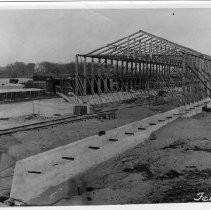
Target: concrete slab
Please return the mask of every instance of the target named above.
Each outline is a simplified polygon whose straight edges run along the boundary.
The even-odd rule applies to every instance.
[[[189,111],[186,112],[180,107],[170,111],[152,116],[148,118],[138,121],[107,131],[106,134],[101,136],[95,135],[67,145],[21,160],[16,162],[11,192],[10,197],[22,201],[31,205],[36,204],[48,204],[58,199],[67,195],[69,196],[77,194],[77,185],[76,181],[77,177],[84,173],[89,169],[96,166],[105,161],[120,154],[129,149],[145,141],[149,137],[152,132],[173,121],[178,118],[181,114],[189,117],[201,112],[204,103],[211,99],[206,99],[200,102],[192,104],[187,107]],[[110,140],[108,139],[115,139],[115,141]],[[138,128],[146,128],[145,130]]]
[[[13,92],[11,93],[24,92],[38,92],[36,91],[40,92],[38,91],[43,91],[43,89],[31,88],[24,88],[26,89],[22,88],[23,89],[19,88],[20,89],[12,88],[14,89],[9,88],[11,89],[0,89],[0,94],[3,93],[9,93]]]
[[[73,113],[73,109],[75,105],[65,102],[63,99],[59,98],[54,98],[52,99],[46,99],[36,100],[24,102],[15,103],[7,104],[0,104],[0,118],[10,118],[33,114],[39,114],[43,116],[51,117],[55,114],[62,114],[60,115],[66,114]]]

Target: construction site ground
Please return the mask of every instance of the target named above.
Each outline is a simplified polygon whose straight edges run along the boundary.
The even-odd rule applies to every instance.
[[[73,114],[73,108],[74,104],[71,104],[67,102],[65,102],[65,100],[61,98],[52,98],[48,99],[43,99],[37,100],[25,101],[10,103],[0,104],[0,121],[1,119],[0,129],[3,129],[12,127],[24,124],[24,122],[25,118],[27,122],[30,120],[34,122],[38,122],[44,118],[49,118],[54,117],[59,115],[63,115],[71,113]],[[38,115],[37,117],[32,119],[33,118],[29,117],[34,115]]]
[[[211,182],[209,178],[211,169],[210,161],[211,157],[210,153],[211,147],[209,140],[211,137],[211,132],[209,128],[209,124],[211,120],[211,114],[204,113],[191,119],[180,119],[160,130],[150,140],[128,152],[99,166],[98,168],[91,170],[81,179],[84,180],[84,184],[79,191],[79,193],[72,198],[67,197],[60,200],[54,205],[107,204],[139,203],[192,201],[193,197],[199,189],[206,191],[211,188]],[[117,108],[117,119],[103,120],[92,119],[66,124],[57,125],[36,130],[18,132],[10,135],[0,136],[0,196],[9,196],[12,182],[13,172],[16,160],[22,159],[81,139],[95,134],[103,130],[108,130],[135,121],[139,120],[158,113],[173,109],[173,105],[166,103],[157,103],[150,105],[140,105],[138,101],[128,104],[121,104],[111,105],[110,108]],[[110,107],[106,106],[101,109],[107,109]]]
[[[142,106],[137,102],[130,104],[116,104],[115,107],[119,109],[116,114],[116,119],[106,120],[90,119],[72,123],[66,124],[57,125],[34,130],[18,132],[12,134],[0,136],[0,195],[9,195],[10,190],[12,182],[13,172],[16,161],[51,149],[68,144],[81,139],[95,134],[102,130],[108,130],[131,122],[148,117],[156,113],[162,112],[173,108],[172,105],[165,104],[157,106]],[[40,116],[26,115],[27,116],[16,117],[7,119],[11,122],[15,122],[18,126],[18,123],[22,124],[28,122],[36,122],[44,118]],[[115,105],[111,105],[111,109],[112,107]]]
[[[78,178],[76,182],[81,183],[78,190],[78,194],[72,197],[66,197],[50,205],[91,205],[124,204],[163,203],[192,202],[197,201],[193,200],[207,201],[210,199],[211,185],[211,132],[210,128],[211,118],[211,113],[204,112],[189,119],[178,119],[152,134],[150,138],[144,143],[102,164],[96,168],[91,169],[85,174]],[[198,193],[203,193],[203,198],[199,199]]]

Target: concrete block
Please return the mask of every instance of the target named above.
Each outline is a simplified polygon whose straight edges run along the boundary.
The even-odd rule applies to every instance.
[[[85,115],[89,113],[90,113],[90,106],[85,104],[86,105],[75,105],[73,111],[74,115],[81,116],[81,115]]]

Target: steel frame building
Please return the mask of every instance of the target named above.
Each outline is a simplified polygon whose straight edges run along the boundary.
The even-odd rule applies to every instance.
[[[154,35],[141,30],[134,33],[86,54],[76,54],[75,84],[74,91],[77,96],[98,95],[99,97],[103,94],[113,93],[117,93],[120,91],[125,91],[127,92],[134,91],[144,92],[149,91],[154,92],[160,90],[167,90],[172,96],[173,101],[182,104],[186,104],[200,100],[210,95],[211,85],[210,86],[211,57],[197,51],[175,43]],[[91,71],[87,71],[88,64],[91,64]],[[79,72],[79,65],[83,66],[83,70]]]

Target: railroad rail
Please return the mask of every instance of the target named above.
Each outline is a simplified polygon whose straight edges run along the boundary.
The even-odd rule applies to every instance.
[[[112,111],[116,111],[118,109],[113,109],[109,110],[103,111],[97,113],[84,115],[82,116],[69,116],[61,117],[54,119],[37,122],[14,127],[12,128],[4,129],[0,130],[0,136],[14,133],[22,131],[31,130],[42,128],[43,128],[56,125],[61,124],[71,123],[84,120],[95,118],[97,118],[98,115],[102,113],[106,113],[105,114]]]

